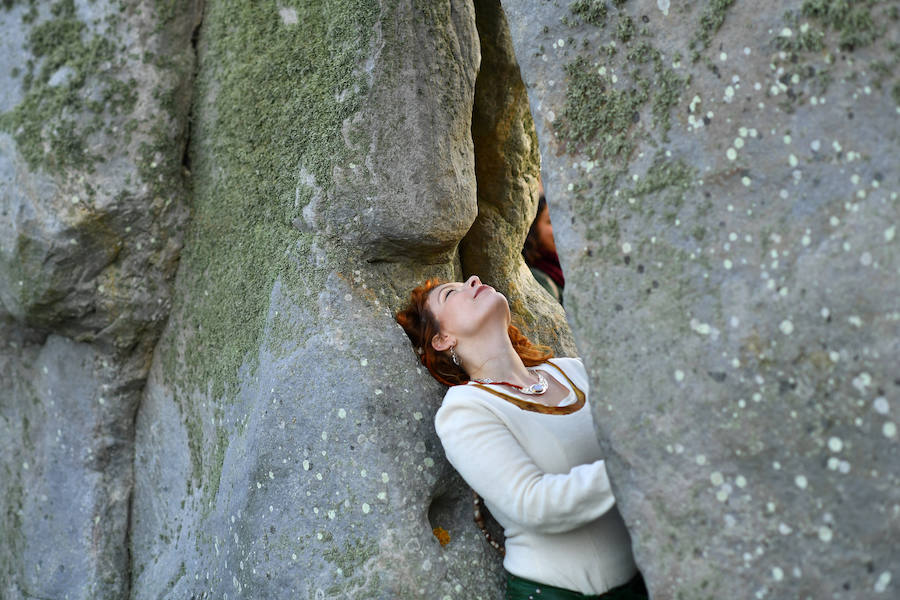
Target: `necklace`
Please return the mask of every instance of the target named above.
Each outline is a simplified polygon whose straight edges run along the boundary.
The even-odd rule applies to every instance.
[[[521,394],[532,395],[543,395],[549,388],[548,382],[543,374],[538,371],[529,369],[530,373],[538,377],[538,382],[527,386],[522,386],[504,381],[498,381],[490,379],[473,379],[472,381],[484,384],[506,385],[519,390]]]

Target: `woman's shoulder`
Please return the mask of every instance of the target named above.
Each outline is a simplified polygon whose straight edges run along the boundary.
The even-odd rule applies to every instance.
[[[496,397],[489,392],[473,384],[462,384],[449,387],[437,412],[436,418],[440,418],[442,414],[456,413],[461,412],[465,414],[486,413],[499,417],[504,408],[505,401]]]
[[[547,361],[560,369],[581,389],[586,390],[588,386],[589,382],[588,374],[584,364],[580,357],[553,357]]]
[[[583,373],[586,377],[586,369],[583,360],[579,357],[554,357],[547,360],[549,362],[567,371],[568,375],[568,368],[579,374]]]
[[[445,393],[441,407],[442,408],[454,405],[475,405],[480,406],[484,405],[484,401],[490,397],[490,395],[474,385],[468,384],[461,384],[449,387]]]
[[[435,415],[435,425],[440,437],[443,428],[451,423],[498,421],[503,421],[499,408],[495,405],[491,394],[480,389],[473,385],[463,384],[449,387],[442,402]]]

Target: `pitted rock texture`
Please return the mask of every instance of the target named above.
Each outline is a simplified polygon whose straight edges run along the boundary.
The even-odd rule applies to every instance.
[[[898,258],[900,99],[897,95],[900,29],[897,2],[635,2],[510,2],[503,3],[532,109],[543,158],[542,173],[567,281],[566,304],[575,337],[591,373],[595,416],[619,503],[634,538],[636,555],[654,598],[884,598],[897,596],[900,523],[900,454],[897,430],[900,309],[897,298]]]
[[[125,598],[130,588],[128,529],[133,477],[134,419],[155,346],[168,313],[183,224],[188,215],[183,157],[193,69],[191,34],[199,16],[198,3],[185,2],[162,9],[152,2],[130,3],[60,0],[51,2],[4,2],[0,7],[0,325],[0,569],[0,596],[7,598]]]

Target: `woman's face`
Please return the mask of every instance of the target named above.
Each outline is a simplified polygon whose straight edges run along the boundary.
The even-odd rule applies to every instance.
[[[536,239],[538,248],[542,255],[551,255],[556,253],[555,241],[553,235],[553,228],[550,220],[549,209],[545,206],[537,217],[536,232]]]
[[[471,338],[484,331],[487,324],[496,323],[502,326],[504,331],[509,322],[510,313],[508,303],[505,297],[491,287],[483,284],[477,276],[472,276],[465,282],[452,282],[439,285],[430,292],[426,305],[438,321],[443,342],[436,343],[431,341],[436,350],[443,351],[461,339]]]

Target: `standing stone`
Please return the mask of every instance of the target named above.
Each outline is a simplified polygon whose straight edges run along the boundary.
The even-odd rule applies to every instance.
[[[445,460],[432,424],[443,390],[421,367],[393,315],[414,286],[431,276],[460,277],[457,247],[477,215],[471,116],[480,55],[473,6],[468,2],[272,2],[207,2],[198,41],[199,64],[190,157],[194,170],[193,217],[179,266],[172,313],[156,352],[137,421],[136,484],[132,514],[133,598],[499,598],[502,590],[499,560],[472,523],[471,495]]]
[[[481,63],[476,82],[472,126],[477,184],[478,215],[459,247],[464,278],[475,274],[507,297],[517,323],[532,340],[553,346],[563,355],[574,355],[575,348],[561,306],[537,283],[523,259],[521,250],[537,209],[538,199],[540,156],[526,90],[521,78],[505,16],[499,0],[478,0],[475,4],[477,26],[481,50]]]
[[[127,598],[130,586],[128,528],[133,476],[134,419],[152,352],[169,309],[171,284],[181,244],[180,228],[187,216],[182,159],[190,98],[193,52],[190,41],[198,10],[196,2],[179,2],[165,9],[156,3],[60,0],[52,2],[5,2],[0,5],[0,303],[0,581],[0,598]]]
[[[897,301],[900,120],[900,25],[897,2],[674,2],[582,0],[558,3],[510,0],[504,4],[540,140],[543,176],[567,281],[566,302],[573,331],[591,372],[595,414],[620,505],[633,536],[636,555],[654,599],[897,597],[900,525],[900,453],[897,436],[900,306]]]

